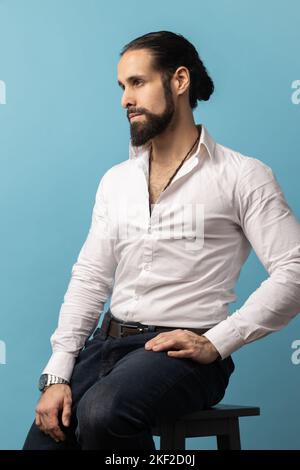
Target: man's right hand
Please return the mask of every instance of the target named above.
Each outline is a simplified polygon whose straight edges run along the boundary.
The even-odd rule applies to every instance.
[[[59,426],[58,416],[62,409],[62,422],[65,427],[69,426],[71,417],[72,394],[70,386],[65,384],[53,384],[46,388],[46,389],[42,394],[38,402],[35,410],[36,414],[35,421],[40,430],[49,435],[57,442],[65,440],[65,435]]]

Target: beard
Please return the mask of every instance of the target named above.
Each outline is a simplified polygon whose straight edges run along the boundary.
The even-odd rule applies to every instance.
[[[164,95],[166,104],[165,109],[162,114],[158,115],[142,109],[136,111],[141,114],[145,115],[145,122],[133,122],[130,126],[131,142],[133,146],[141,146],[148,142],[151,139],[164,132],[170,123],[174,114],[175,110],[171,87],[169,81],[163,79],[163,83]]]

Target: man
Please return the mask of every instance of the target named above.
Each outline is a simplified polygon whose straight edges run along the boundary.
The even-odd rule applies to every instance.
[[[271,169],[255,158],[242,155],[215,142],[204,126],[195,124],[193,114],[198,100],[208,100],[213,90],[213,84],[194,46],[180,35],[165,31],[144,34],[124,47],[118,66],[118,81],[123,91],[122,102],[130,122],[130,159],[110,168],[100,181],[88,237],[73,267],[71,280],[61,308],[58,326],[51,338],[53,353],[41,377],[40,386],[42,393],[36,408],[36,415],[23,449],[155,449],[151,430],[158,416],[178,416],[218,403],[223,397],[234,367],[231,354],[248,343],[280,329],[300,311],[300,226],[287,204]],[[235,300],[233,289],[252,246],[270,275],[239,309],[228,317],[228,304]],[[100,327],[95,329],[104,305],[112,292],[111,304]]]

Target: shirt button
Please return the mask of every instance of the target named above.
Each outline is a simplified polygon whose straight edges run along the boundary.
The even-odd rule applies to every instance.
[[[136,294],[134,297],[135,300],[138,300],[139,298],[138,294],[137,296]]]
[[[145,270],[150,270],[150,265],[149,264],[145,264],[144,267]]]

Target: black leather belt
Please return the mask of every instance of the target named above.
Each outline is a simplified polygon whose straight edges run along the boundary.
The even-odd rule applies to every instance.
[[[112,318],[108,329],[108,335],[114,337],[124,337],[130,335],[140,334],[150,332],[159,332],[157,333],[178,329],[178,327],[169,327],[150,325],[145,325],[137,322],[129,323],[117,321]],[[184,329],[194,332],[199,335],[201,335],[209,330],[207,329],[202,329],[190,328],[179,328]]]

